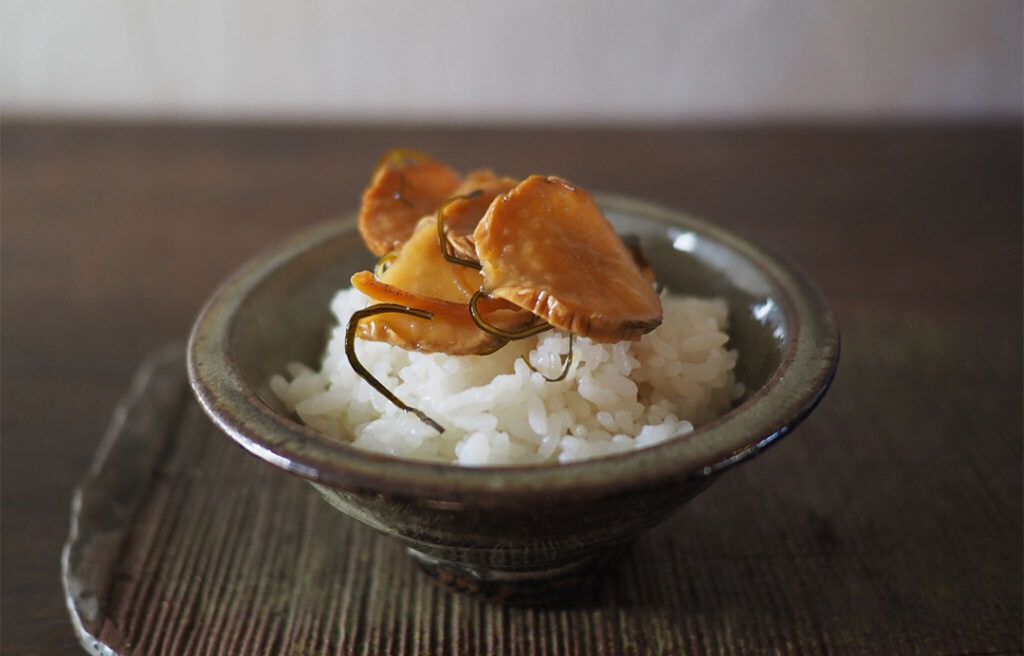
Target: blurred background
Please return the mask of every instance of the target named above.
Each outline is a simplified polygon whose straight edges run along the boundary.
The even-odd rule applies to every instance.
[[[649,653],[811,654],[1020,654],[1024,584],[1021,387],[1024,316],[1022,109],[1022,0],[678,1],[521,0],[501,2],[342,0],[0,0],[0,352],[2,356],[0,653],[77,653],[57,571],[73,489],[84,474],[139,362],[163,344],[183,342],[199,309],[221,281],[255,254],[314,224],[354,211],[377,158],[393,146],[425,150],[461,171],[486,165],[506,174],[555,173],[592,189],[640,197],[708,219],[784,256],[819,286],[839,317],[844,351],[833,389],[797,434],[715,485],[641,544],[631,567],[658,582],[648,590],[627,574],[573,621],[539,612],[526,625],[551,629],[552,641],[508,628],[508,644],[580,644],[579,626],[598,636],[652,630]],[[448,626],[503,611],[445,603],[455,614],[421,626]],[[395,618],[386,571],[369,595]],[[276,651],[287,652],[286,636],[266,633]],[[198,577],[216,599],[218,577]],[[380,616],[369,610],[348,618],[357,623]],[[636,593],[645,603],[614,605]],[[181,398],[191,399],[180,371]]]
[[[1020,0],[813,2],[638,0],[630,3],[581,0],[490,3],[351,0],[344,2],[97,0],[4,0],[1,30],[3,109],[8,115],[270,120],[274,119],[484,123],[667,123],[692,120],[867,119],[882,117],[943,117],[1016,116],[1021,113],[1022,7]]]

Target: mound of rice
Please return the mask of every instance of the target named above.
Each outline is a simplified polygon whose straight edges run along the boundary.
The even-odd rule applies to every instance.
[[[638,341],[604,345],[576,337],[570,371],[564,381],[550,382],[528,368],[520,356],[527,356],[537,369],[551,377],[559,375],[569,344],[568,334],[552,331],[510,344],[490,356],[457,356],[411,352],[384,343],[356,340],[356,352],[363,365],[403,401],[425,412],[447,429],[441,435],[410,413],[399,410],[355,374],[344,353],[344,328],[352,312],[367,306],[369,299],[354,289],[344,289],[335,296],[331,307],[340,324],[333,331],[320,372],[296,363],[287,366],[290,380],[276,375],[270,382],[273,391],[307,426],[360,448],[396,456],[471,466],[568,462],[647,447],[687,433],[728,409],[744,390],[733,378],[737,353],[726,349],[728,313],[724,301],[663,296],[664,320],[661,326]]]

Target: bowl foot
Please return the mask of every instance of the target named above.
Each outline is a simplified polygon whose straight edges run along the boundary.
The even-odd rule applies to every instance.
[[[628,542],[588,553],[578,559],[556,565],[513,569],[500,569],[444,559],[410,548],[406,548],[411,557],[434,582],[445,589],[489,602],[513,605],[530,605],[553,604],[570,600],[590,592],[601,578],[628,550]]]

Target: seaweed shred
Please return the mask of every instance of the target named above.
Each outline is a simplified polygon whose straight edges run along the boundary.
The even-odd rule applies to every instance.
[[[360,321],[379,314],[392,313],[405,314],[429,320],[433,318],[434,314],[428,311],[401,305],[389,303],[385,303],[368,307],[353,313],[346,327],[345,342],[345,352],[349,362],[353,369],[361,378],[398,408],[413,414],[440,433],[444,433],[445,429],[437,422],[420,410],[403,402],[389,390],[366,369],[359,361],[355,352],[355,337]]]
[[[451,252],[444,225],[444,213],[447,207],[458,200],[471,200],[478,197],[483,193],[483,189],[478,189],[468,194],[454,196],[444,201],[438,208],[436,224],[439,243],[442,255],[444,259],[451,263],[472,268],[476,270],[482,270],[482,265],[478,262],[458,257]]]
[[[538,370],[530,361],[527,355],[519,356],[530,370],[541,375],[546,381],[551,383],[555,382],[559,382],[565,379],[571,367],[573,359],[573,345],[574,335],[569,332],[569,347],[568,352],[564,361],[563,369],[560,375],[554,378],[550,378]]]
[[[527,338],[549,330],[552,327],[546,322],[526,328],[520,331],[507,331],[487,322],[483,317],[477,306],[481,298],[489,297],[485,292],[479,290],[471,296],[469,303],[470,314],[474,322],[479,329],[494,336],[507,340],[518,340]]]

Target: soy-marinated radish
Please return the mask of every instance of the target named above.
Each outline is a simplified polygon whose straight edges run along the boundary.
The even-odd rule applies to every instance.
[[[492,353],[509,341],[527,338],[552,327],[569,332],[571,338],[560,376],[541,375],[551,383],[565,379],[572,364],[572,335],[607,343],[637,339],[662,323],[662,307],[639,248],[627,248],[586,191],[558,177],[533,175],[521,182],[479,170],[453,186],[447,168],[422,155],[393,154],[385,158],[365,196],[359,226],[370,250],[384,256],[374,272],[364,271],[353,276],[352,285],[380,304],[380,313],[370,307],[350,319],[346,337],[388,342],[403,349],[457,355],[479,355]],[[354,369],[378,391],[384,388],[356,359],[353,347],[345,349]],[[441,425],[387,393],[388,399],[442,431]],[[414,213],[436,205],[436,217],[422,217],[408,230]],[[441,189],[461,192],[439,200]],[[528,368],[538,371],[527,359]]]
[[[637,339],[662,323],[662,309],[659,297],[631,254],[586,190],[557,177],[535,175],[528,178],[513,190],[496,198],[474,232],[474,240],[485,284],[481,292],[490,296],[503,298],[533,313],[556,328],[603,343]]]
[[[453,196],[440,206],[438,212],[438,225],[445,237],[447,245],[442,241],[442,249],[465,262],[478,262],[473,236],[473,232],[497,196],[505,193],[516,187],[519,181],[509,177],[499,177],[489,170],[477,170],[468,174]]]
[[[424,352],[443,352],[452,355],[466,355],[492,352],[506,341],[501,337],[478,328],[469,311],[468,301],[482,283],[482,276],[475,270],[448,262],[442,257],[432,219],[425,218],[414,234],[388,262],[380,273],[360,272],[351,278],[352,285],[375,301],[400,305],[425,311],[432,315],[429,319],[405,314],[389,314],[363,319],[356,334],[362,339],[385,341],[402,348]],[[534,315],[500,299],[495,299],[483,309],[489,320],[512,332],[540,322]]]
[[[425,154],[409,150],[392,150],[383,157],[375,170],[371,183],[363,195],[358,224],[360,232],[369,250],[377,256],[382,256],[400,247],[411,237],[419,220],[424,216],[434,213],[442,202],[453,195],[462,182],[454,170]]]

